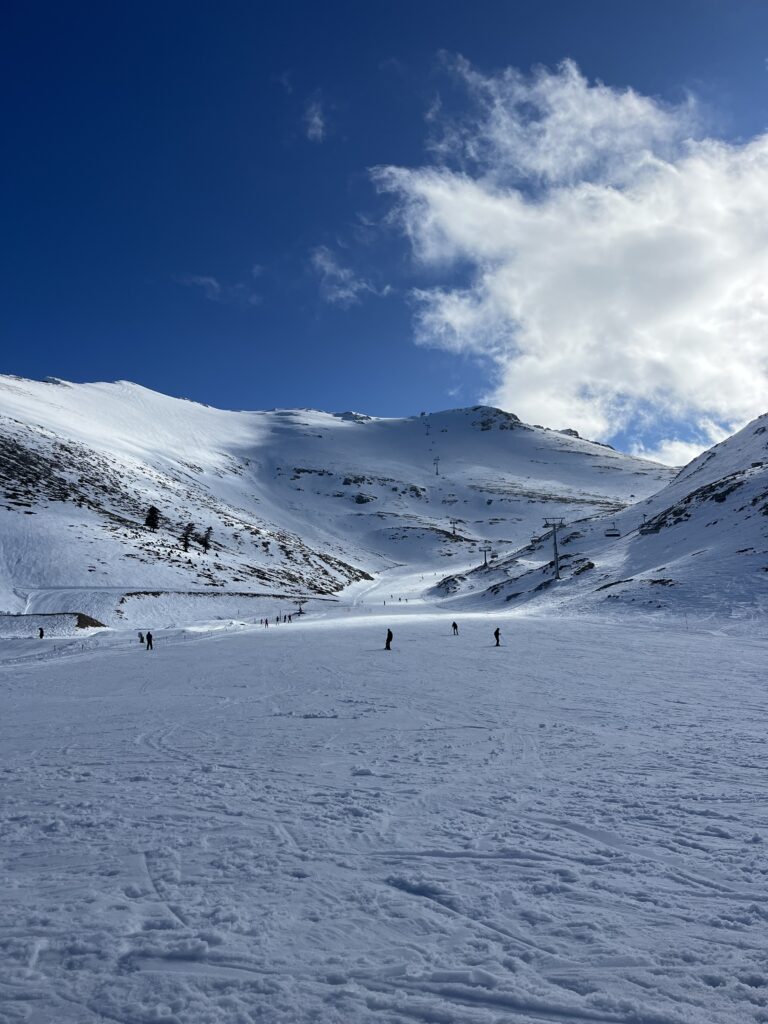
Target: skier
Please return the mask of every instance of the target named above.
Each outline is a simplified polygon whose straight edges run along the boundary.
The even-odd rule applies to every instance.
[[[138,634],[139,641],[142,646],[145,642],[145,638],[143,632],[140,631]]]
[[[153,638],[151,632],[148,631],[146,634],[146,650],[153,650]]]
[[[458,635],[458,631],[459,632],[457,623],[455,621],[452,623],[452,627],[453,635]]]
[[[393,639],[393,634],[390,628],[387,631],[385,645],[385,650],[391,650],[391,643]]]
[[[44,630],[41,626],[39,629],[39,638],[42,639],[44,638]]]
[[[497,627],[494,631],[495,642],[495,646],[500,646],[500,629]]]

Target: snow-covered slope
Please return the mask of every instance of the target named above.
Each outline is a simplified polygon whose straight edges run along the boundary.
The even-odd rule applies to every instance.
[[[765,798],[768,637],[723,629],[685,629],[616,617],[459,616],[460,636],[451,635],[451,615],[417,612],[412,603],[394,624],[394,649],[382,650],[391,607],[310,617],[266,630],[247,626],[211,637],[179,630],[158,633],[153,654],[119,630],[77,641],[5,640],[0,646],[1,847],[0,1018],[8,1024],[697,1024],[765,1024],[768,1003],[766,865],[768,810]],[[502,646],[492,646],[495,624],[502,627]]]
[[[83,611],[103,621],[120,621],[126,592],[186,592],[215,588],[241,602],[243,594],[331,595],[398,563],[445,574],[453,564],[465,569],[480,561],[483,545],[501,551],[519,547],[544,515],[559,514],[571,519],[620,510],[668,482],[671,470],[560,431],[525,425],[511,414],[481,406],[401,419],[378,419],[355,413],[330,414],[311,410],[229,412],[165,396],[130,383],[78,385],[0,377],[0,477],[4,498],[0,510],[0,611]],[[179,540],[185,523],[195,523],[195,536],[212,527],[212,546],[207,554],[196,539],[185,552]],[[143,525],[150,504],[161,510],[160,526],[155,533]]]
[[[455,595],[457,605],[566,603],[583,610],[602,604],[683,611],[714,612],[740,616],[763,615],[768,609],[768,415],[763,415],[723,442],[696,458],[658,493],[608,518],[587,522],[573,521],[560,533],[561,581],[554,581],[552,534],[546,534],[484,569],[444,581],[437,592]]]

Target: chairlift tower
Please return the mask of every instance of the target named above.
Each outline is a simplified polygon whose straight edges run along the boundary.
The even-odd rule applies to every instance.
[[[456,535],[456,528],[458,524],[458,520],[452,517],[449,521],[452,528],[452,532],[455,537]]]
[[[487,555],[492,551],[491,545],[485,545],[479,549],[483,552],[484,556],[484,566],[488,565],[487,564]]]
[[[554,555],[555,573],[555,579],[561,579],[559,567],[559,555],[557,541],[557,530],[561,528],[566,524],[562,517],[549,517],[544,519],[544,525],[552,530]]]
[[[437,456],[433,459],[433,462],[435,466],[435,471],[436,475],[439,475],[439,464],[440,458],[441,457]]]

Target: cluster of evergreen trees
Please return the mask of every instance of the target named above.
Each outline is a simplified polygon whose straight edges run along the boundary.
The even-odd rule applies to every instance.
[[[202,548],[207,554],[211,546],[213,528],[209,526],[201,533],[196,533],[196,525],[190,522],[184,526],[180,539],[184,552],[189,551],[190,544],[194,539]],[[160,523],[161,513],[155,506],[151,505],[148,510],[145,519],[145,526],[152,531],[156,531]]]

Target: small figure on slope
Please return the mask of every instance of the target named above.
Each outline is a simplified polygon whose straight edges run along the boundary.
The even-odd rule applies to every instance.
[[[459,632],[457,623],[454,621],[452,624],[452,629],[453,635],[458,635]]]
[[[494,631],[495,642],[495,646],[500,646],[500,630],[498,626]]]
[[[146,634],[146,650],[153,650],[153,639],[152,634],[149,630]]]
[[[385,650],[391,650],[391,643],[393,639],[393,634],[391,629],[388,629],[387,631],[385,643]]]

